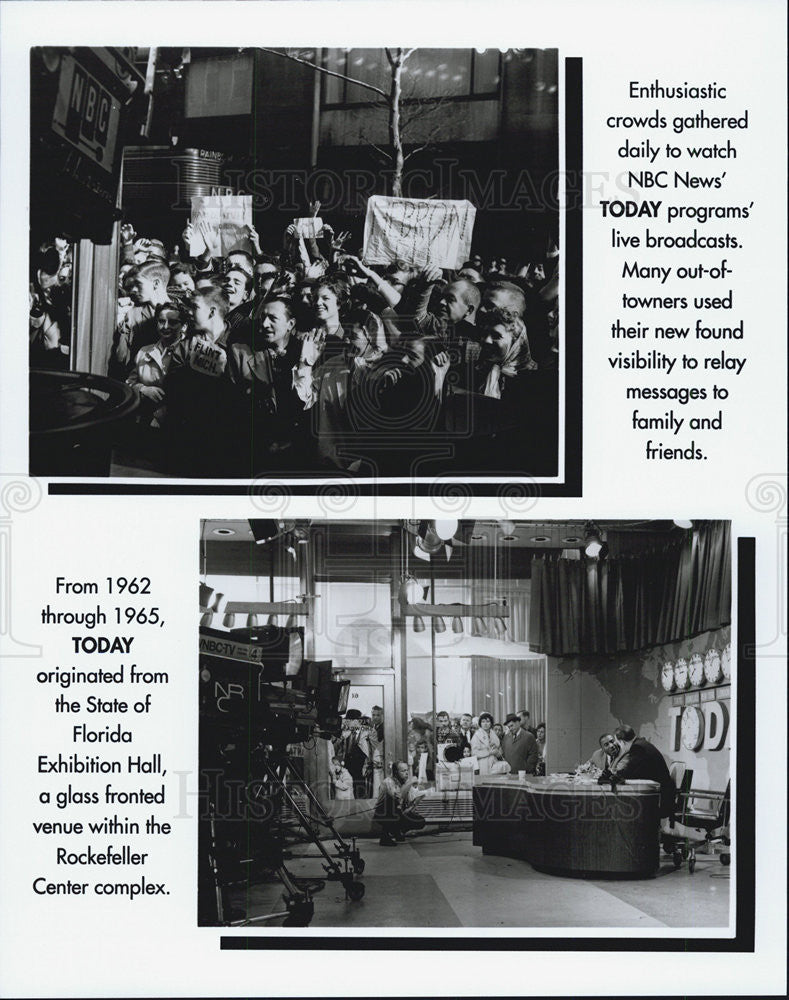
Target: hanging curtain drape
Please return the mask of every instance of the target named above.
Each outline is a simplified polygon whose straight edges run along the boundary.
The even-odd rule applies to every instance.
[[[546,662],[543,656],[525,659],[499,659],[483,656],[472,656],[472,700],[474,715],[488,710],[497,722],[503,722],[507,714],[525,708],[529,709],[533,726],[546,718]]]
[[[508,642],[527,643],[529,636],[529,612],[530,598],[528,593],[520,592],[511,592],[504,588],[503,596],[507,599],[510,616],[507,620],[507,629],[502,638]]]
[[[688,535],[657,550],[599,560],[567,560],[552,556],[533,558],[529,639],[532,649],[555,656],[633,651],[682,639],[731,623],[731,558],[730,521],[705,522]]]

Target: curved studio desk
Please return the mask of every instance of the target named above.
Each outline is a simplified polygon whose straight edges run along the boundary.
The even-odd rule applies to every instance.
[[[566,776],[528,777],[523,781],[510,775],[486,777],[473,787],[473,843],[485,853],[525,859],[540,871],[582,877],[646,878],[655,876],[659,867],[659,813],[660,785],[648,780],[625,781],[612,790],[595,782],[572,780]]]

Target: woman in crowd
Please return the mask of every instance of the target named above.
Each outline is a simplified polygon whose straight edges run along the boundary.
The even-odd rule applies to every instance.
[[[545,775],[546,771],[546,726],[545,722],[540,722],[537,727],[536,732],[536,737],[538,748],[540,753],[540,757],[537,764],[536,775]]]
[[[426,739],[422,738],[416,744],[413,751],[412,775],[418,778],[421,765],[422,754],[426,755],[425,777],[428,782],[433,782],[435,777],[435,769],[432,749]]]
[[[532,358],[525,324],[521,318],[504,308],[490,310],[482,315],[484,333],[480,355],[476,370],[476,390],[485,396],[500,399],[506,396],[508,401],[522,388],[518,378],[525,372],[535,370],[537,366]]]
[[[417,779],[409,774],[409,768],[406,762],[400,761],[392,764],[390,776],[383,781],[374,812],[374,820],[382,830],[380,842],[380,846],[396,846],[398,842],[403,841],[407,832],[422,829],[425,825],[425,819],[414,809],[415,803],[425,794],[416,790]]]
[[[490,713],[484,712],[479,715],[479,727],[474,733],[471,740],[471,753],[478,761],[480,775],[487,775],[493,773],[493,768],[496,763],[502,761],[503,757],[499,738],[493,730],[494,719]]]

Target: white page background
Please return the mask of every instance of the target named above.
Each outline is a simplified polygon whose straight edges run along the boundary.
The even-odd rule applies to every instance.
[[[0,993],[9,996],[88,996],[458,994],[780,994],[785,975],[786,743],[785,597],[786,481],[785,61],[783,4],[766,2],[543,4],[170,3],[55,4],[2,3],[0,194],[1,458],[3,498],[22,508],[27,457],[27,345],[24,339],[27,276],[28,51],[31,44],[356,45],[396,41],[425,45],[560,47],[560,58],[574,54],[584,59],[584,164],[591,193],[584,211],[584,497],[510,503],[491,497],[466,502],[464,516],[534,518],[731,518],[736,535],[757,537],[757,729],[738,740],[757,760],[757,953],[753,954],[523,953],[219,952],[219,936],[233,931],[196,927],[196,823],[175,820],[172,844],[146,838],[172,893],[163,904],[154,898],[129,902],[33,896],[29,887],[31,868],[62,878],[43,863],[50,846],[28,832],[40,812],[28,765],[37,752],[75,749],[52,743],[51,689],[31,691],[38,658],[0,658],[2,803],[0,927]],[[748,364],[727,407],[728,426],[704,463],[642,463],[640,438],[619,431],[621,376],[612,377],[605,356],[611,351],[610,324],[621,311],[612,306],[612,257],[606,243],[610,224],[595,207],[604,173],[622,169],[601,121],[609,113],[634,113],[625,84],[659,78],[664,84],[712,82],[729,86],[728,108],[750,110],[751,130],[731,136],[742,156],[723,167],[732,179],[726,203],[756,202],[753,221],[737,228],[754,246],[738,262],[736,318],[745,317]],[[68,650],[40,625],[40,610],[52,596],[55,575],[89,579],[115,574],[151,576],[167,609],[168,627],[157,636],[156,656],[172,678],[160,701],[167,711],[157,743],[172,770],[195,770],[197,753],[194,617],[200,517],[405,517],[437,512],[429,500],[359,498],[353,503],[302,497],[277,508],[241,498],[161,497],[47,497],[43,481],[41,501],[10,518],[10,630],[15,640],[47,646],[47,666],[68,662]]]

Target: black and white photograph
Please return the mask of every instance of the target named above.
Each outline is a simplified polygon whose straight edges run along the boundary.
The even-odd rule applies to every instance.
[[[51,477],[200,478],[239,479],[349,475],[361,478],[501,477],[563,482],[564,366],[560,313],[559,57],[557,48],[198,48],[194,47],[35,47],[30,54],[30,472]]]
[[[647,520],[588,521],[426,520],[208,520],[203,520],[200,535],[198,917],[200,926],[366,928],[490,928],[502,930],[576,928],[691,935],[731,930],[732,802],[732,731],[735,722],[730,521]]]

